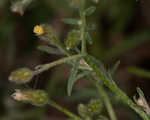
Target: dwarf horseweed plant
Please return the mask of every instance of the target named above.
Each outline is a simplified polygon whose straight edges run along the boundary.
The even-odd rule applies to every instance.
[[[119,62],[116,63],[113,68],[108,71],[100,61],[96,59],[92,56],[87,53],[87,43],[92,44],[92,40],[88,31],[90,26],[87,25],[86,18],[94,12],[96,8],[92,6],[93,7],[86,8],[86,0],[70,0],[69,3],[74,8],[79,10],[80,19],[75,19],[71,18],[63,19],[64,23],[74,25],[76,26],[76,29],[71,30],[68,34],[66,38],[65,44],[60,41],[54,30],[50,25],[46,24],[41,24],[35,26],[33,31],[37,37],[55,47],[44,46],[40,46],[39,49],[46,52],[49,52],[53,54],[60,54],[66,56],[65,57],[53,62],[41,65],[36,66],[34,70],[30,70],[29,68],[21,68],[14,71],[9,75],[9,80],[17,84],[25,84],[31,81],[34,76],[38,75],[43,72],[48,70],[53,67],[57,65],[65,63],[70,64],[72,68],[68,82],[67,87],[67,91],[69,96],[71,95],[72,89],[75,82],[79,79],[85,77],[90,80],[96,88],[98,92],[102,97],[98,99],[93,99],[87,104],[79,104],[77,110],[78,108],[78,115],[75,114],[57,104],[49,98],[47,94],[44,90],[40,90],[34,89],[24,90],[16,89],[14,94],[12,96],[15,100],[33,104],[37,106],[49,105],[57,109],[67,115],[70,119],[75,120],[104,120],[108,119],[101,113],[102,108],[105,106],[107,110],[110,120],[117,120],[117,118],[114,111],[109,98],[106,92],[105,93],[104,85],[108,88],[125,103],[130,107],[144,120],[150,120],[150,109],[145,98],[143,93],[140,88],[136,88],[139,95],[139,98],[134,97],[134,100],[130,99],[116,84],[112,76],[115,70],[119,64]],[[81,50],[80,50],[78,46],[81,46]],[[94,1],[97,3],[99,0]],[[22,3],[17,3],[22,5]],[[26,1],[28,0],[23,0]]]

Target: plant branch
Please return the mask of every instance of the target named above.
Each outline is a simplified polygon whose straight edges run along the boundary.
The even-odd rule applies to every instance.
[[[67,115],[69,117],[74,119],[75,120],[81,120],[81,118],[71,112],[65,108],[64,108],[53,101],[49,100],[48,104],[53,107]]]
[[[109,115],[111,119],[112,120],[117,120],[116,116],[110,101],[107,95],[107,94],[104,89],[102,85],[101,85],[96,81],[95,83],[98,91],[101,95],[103,99],[105,105]]]
[[[46,64],[38,66],[39,67],[34,73],[35,75],[43,72],[57,65],[59,65],[63,63],[65,63],[71,61],[75,59],[78,59],[84,56],[80,54],[77,55],[75,55],[63,58],[53,62]]]
[[[104,75],[103,74],[90,58],[87,56],[85,56],[84,59],[86,62],[93,70],[96,74],[97,77],[101,79],[106,86],[113,92],[120,97],[120,99],[128,105],[136,112],[145,120],[149,120],[149,116],[134,103],[125,93],[112,82],[108,80],[108,78]],[[81,26],[81,35],[82,45],[82,49],[81,51],[82,55],[86,55],[87,54],[86,41],[85,33],[86,31],[86,17],[84,12],[85,4],[85,0],[81,0],[82,8],[81,6],[79,13],[80,11],[81,23],[82,23]],[[114,115],[111,114],[113,114],[112,111],[109,113],[111,116],[111,118],[115,119]],[[110,105],[107,100],[105,102],[107,101],[107,108],[111,108]],[[102,91],[101,86],[97,86],[97,87],[100,92],[101,89]],[[104,92],[102,93],[105,98],[106,99],[108,98],[103,94],[105,94]],[[95,85],[97,85],[96,82]],[[71,55],[70,53],[69,55]]]
[[[105,91],[104,87],[95,79],[89,75],[89,77],[91,80],[91,81],[96,87],[98,91],[102,97],[104,103],[109,115],[111,119],[112,120],[117,120],[116,116],[110,101],[106,92]]]
[[[81,24],[82,22],[81,27],[81,33],[82,47],[82,54],[86,54],[87,53],[86,42],[85,31],[86,33],[86,18],[84,10],[85,6],[85,0],[81,0],[81,7],[79,11],[80,12]]]
[[[103,75],[99,69],[87,55],[84,59],[87,63],[93,70],[96,74],[96,76],[100,78],[107,87],[113,92],[120,97],[121,100],[128,105],[136,112],[145,120],[149,120],[149,116],[141,109],[126,95],[123,91],[110,81],[109,82],[108,78],[105,78],[107,77]]]

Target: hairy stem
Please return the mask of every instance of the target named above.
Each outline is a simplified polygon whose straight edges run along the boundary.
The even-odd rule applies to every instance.
[[[39,70],[38,68],[34,73],[35,75],[43,72],[57,65],[61,65],[60,64],[68,62],[73,60],[78,59],[84,56],[80,54],[77,55],[75,55],[63,58],[58,60],[51,63],[46,64],[42,65],[39,66]]]
[[[98,82],[98,80],[93,78],[93,76],[88,75],[88,77],[91,81],[96,87],[103,100],[104,103],[108,113],[111,119],[112,120],[117,120],[116,116],[110,101],[108,96],[106,92],[105,91],[104,87]]]
[[[105,75],[103,75],[99,69],[94,63],[88,56],[84,56],[86,57],[84,59],[87,63],[93,70],[96,74],[97,78],[98,76],[110,90],[120,97],[120,99],[128,105],[136,112],[145,120],[149,120],[149,116],[134,103],[123,91],[110,81],[108,79]],[[81,27],[81,31],[82,49],[81,51],[82,55],[86,55],[87,53],[86,42],[86,38],[85,34],[86,30],[86,17],[84,12],[85,4],[85,0],[81,0],[82,8],[81,6],[79,13],[80,11],[81,23],[82,21]],[[110,108],[110,109],[108,110],[112,120],[115,120],[114,113],[113,114],[112,109],[110,112],[111,107],[112,108],[108,102],[108,100],[104,101],[107,102],[107,106],[105,107]],[[98,90],[101,92],[102,88],[101,86],[97,86],[97,84],[94,85],[96,85]],[[106,97],[104,92],[102,92],[102,93],[106,100],[108,98]],[[69,55],[71,55],[70,53]]]
[[[86,54],[87,53],[86,42],[85,31],[86,33],[86,17],[84,12],[85,4],[85,0],[81,0],[81,7],[79,13],[80,11],[81,24],[82,22],[81,27],[81,33],[82,47],[82,52],[81,50],[82,54]]]
[[[81,52],[83,55],[87,54],[86,41],[86,35],[85,37],[86,29],[86,25],[87,27],[86,22],[86,17],[84,12],[85,6],[85,0],[81,0],[81,3],[82,5],[80,9],[80,16],[82,24],[81,29],[81,33],[82,47],[81,45],[82,49]],[[116,120],[116,119],[113,109],[109,100],[107,96],[107,95],[103,89],[103,87],[98,85],[97,87],[97,83],[95,83],[96,86],[99,92],[101,92],[101,93],[105,100],[104,101],[106,102],[104,102],[108,111],[109,114],[112,120]]]
[[[116,116],[110,101],[107,95],[107,94],[104,89],[102,85],[101,85],[97,82],[95,82],[98,92],[100,93],[102,97],[107,110],[109,115],[111,119],[112,120],[117,120]]]
[[[98,76],[110,90],[120,97],[121,100],[128,105],[136,112],[145,120],[149,120],[149,116],[134,103],[123,91],[110,81],[103,75],[99,69],[87,55],[85,58],[84,58],[87,63],[93,70],[96,74],[97,78]]]
[[[49,105],[53,107],[67,115],[69,117],[75,120],[81,120],[81,118],[71,112],[65,108],[64,108],[53,101],[50,100],[48,103]]]

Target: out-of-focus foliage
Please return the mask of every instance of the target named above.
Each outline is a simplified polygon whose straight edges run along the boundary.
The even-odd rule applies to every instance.
[[[8,82],[8,75],[12,70],[26,65],[34,68],[36,64],[40,64],[44,62],[51,61],[59,57],[60,56],[53,56],[50,54],[42,53],[36,49],[39,43],[44,45],[38,49],[48,52],[53,50],[56,54],[55,48],[45,47],[45,42],[37,40],[33,33],[33,28],[35,24],[48,23],[54,27],[55,27],[57,35],[59,35],[60,40],[64,41],[71,25],[64,24],[63,20],[66,18],[76,18],[74,22],[78,24],[80,23],[76,10],[71,8],[74,3],[68,4],[69,0],[35,0],[27,6],[25,6],[24,13],[21,17],[20,14],[12,12],[12,5],[14,5],[15,1],[7,0],[0,0],[0,67],[1,65],[0,74],[0,109],[0,120],[25,120],[64,119],[63,115],[50,108],[45,107],[43,108],[36,108],[30,105],[26,104],[17,103],[13,101],[10,95],[14,92],[13,86],[16,88],[14,84]],[[88,47],[90,53],[102,60],[111,64],[116,60],[120,59],[121,63],[120,67],[118,68],[114,77],[121,88],[125,90],[130,95],[135,94],[134,88],[137,86],[144,88],[145,97],[146,96],[150,97],[149,90],[149,80],[136,77],[128,74],[126,68],[129,66],[138,66],[146,69],[150,69],[150,63],[149,65],[150,57],[149,51],[150,45],[150,20],[149,9],[150,2],[145,0],[135,1],[137,0],[100,0],[94,3],[89,0],[86,6],[92,5],[96,6],[96,12],[91,16],[88,19],[89,26],[96,26],[96,29],[91,31],[87,36],[92,36],[93,40],[93,44]],[[49,95],[53,98],[71,108],[73,111],[77,111],[76,104],[82,101],[87,102],[92,97],[97,97],[97,93],[93,89],[85,80],[81,82],[77,82],[76,87],[71,91],[73,92],[72,96],[68,97],[65,90],[67,84],[66,83],[69,73],[68,67],[62,65],[61,67],[43,74],[39,77],[36,77],[34,81],[28,85],[30,88],[42,88],[47,89]],[[118,103],[114,102],[115,107],[118,112],[118,119],[129,119],[128,116],[132,119],[138,119],[134,112],[126,112],[129,110],[123,111],[122,108],[123,104],[119,102],[118,98],[115,97],[110,94],[110,98],[114,101],[118,100]],[[20,86],[23,88],[27,88],[28,86]],[[133,73],[137,73],[135,69]],[[53,115],[53,119],[49,117]],[[37,79],[39,83],[36,83]],[[104,109],[104,114],[106,114]]]

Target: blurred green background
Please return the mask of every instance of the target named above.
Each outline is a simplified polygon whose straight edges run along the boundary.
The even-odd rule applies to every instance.
[[[53,108],[47,106],[39,108],[31,105],[17,102],[12,99],[11,95],[16,88],[22,88],[43,89],[47,91],[50,97],[58,103],[76,113],[77,113],[77,105],[81,102],[86,103],[92,97],[96,97],[97,94],[93,87],[90,85],[86,79],[80,80],[76,84],[71,97],[67,97],[66,86],[67,80],[69,76],[70,67],[65,65],[61,65],[41,74],[41,75],[34,78],[33,82],[28,85],[18,86],[8,81],[9,74],[14,70],[21,67],[27,67],[34,68],[36,65],[53,61],[60,58],[61,56],[49,54],[37,50],[38,45],[43,45],[47,43],[39,40],[33,33],[33,29],[36,24],[47,23],[52,25],[63,42],[67,34],[73,27],[62,22],[62,19],[69,17],[78,18],[78,14],[77,10],[70,7],[67,0],[34,0],[26,9],[23,15],[18,14],[11,11],[11,7],[14,3],[10,0],[0,0],[0,69],[0,120],[61,120],[66,119],[66,116]],[[122,61],[116,73],[115,80],[119,87],[130,96],[136,95],[136,86],[141,87],[149,103],[150,101],[150,78],[142,76],[138,76],[131,73],[135,71],[128,71],[128,67],[135,66],[150,71],[150,13],[149,15],[150,7],[150,0],[99,0],[98,3],[94,3],[90,0],[87,0],[87,7],[92,5],[97,7],[96,11],[92,16],[88,17],[88,23],[91,25],[95,25],[96,30],[89,32],[93,39],[93,45],[88,45],[88,49],[89,53],[101,60],[106,64],[106,68],[110,67],[118,60]],[[108,91],[119,120],[140,120],[140,118],[130,109],[125,105],[109,91]],[[104,114],[108,115],[104,109]]]

